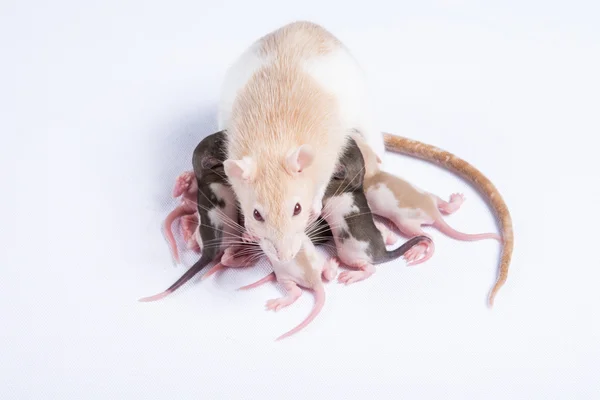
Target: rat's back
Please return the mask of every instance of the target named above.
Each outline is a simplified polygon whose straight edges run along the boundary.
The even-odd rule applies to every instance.
[[[256,101],[264,102],[287,103],[288,110],[295,99],[289,99],[279,93],[286,83],[297,92],[303,92],[309,102],[314,104],[313,110],[319,107],[322,113],[321,118],[335,118],[335,121],[328,121],[345,133],[352,128],[358,129],[378,155],[383,156],[383,141],[379,129],[373,125],[364,73],[346,47],[332,34],[324,28],[314,23],[301,21],[286,25],[264,36],[252,44],[227,71],[221,93],[218,123],[220,129],[229,129],[230,139],[236,138],[236,130],[246,130],[233,120],[241,120],[243,126],[247,115],[255,115],[258,110],[248,110],[257,106]],[[230,156],[243,156],[235,153],[245,153],[246,148],[230,149]],[[290,83],[295,80],[297,85]]]

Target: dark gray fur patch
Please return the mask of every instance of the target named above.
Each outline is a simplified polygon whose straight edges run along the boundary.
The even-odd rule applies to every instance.
[[[341,229],[338,234],[338,237],[341,243],[343,243],[345,240],[350,238],[350,235],[348,231],[344,229]]]

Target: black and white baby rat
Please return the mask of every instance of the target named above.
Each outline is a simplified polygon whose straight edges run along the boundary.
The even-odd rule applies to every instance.
[[[234,243],[238,243],[242,233],[242,227],[237,223],[238,215],[235,197],[224,172],[223,163],[226,157],[226,135],[223,130],[206,137],[198,144],[193,153],[192,162],[198,188],[197,203],[200,224],[199,232],[203,245],[203,250],[200,258],[187,272],[165,291],[156,295],[140,299],[143,302],[158,300],[168,295],[180,287],[210,263],[219,260],[225,248]]]
[[[357,270],[341,272],[337,281],[347,284],[366,279],[375,272],[374,264],[378,264],[393,260],[403,255],[414,246],[422,242],[431,242],[430,238],[422,235],[416,236],[410,239],[397,249],[388,251],[380,231],[375,224],[373,217],[363,190],[364,170],[364,159],[358,146],[353,139],[349,138],[348,144],[338,162],[338,166],[325,192],[323,203],[324,207],[322,215],[328,224],[333,234],[338,256],[342,264]]]

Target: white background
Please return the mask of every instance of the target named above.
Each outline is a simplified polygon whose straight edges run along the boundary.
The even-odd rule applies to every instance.
[[[419,398],[588,399],[600,397],[600,358],[598,216],[598,135],[600,131],[600,10],[597,2],[544,2],[404,1],[332,2],[305,0],[293,5],[277,1],[21,1],[11,0],[0,3],[0,144],[2,188],[0,215],[0,399],[212,399]],[[377,113],[383,129],[440,146],[473,163],[496,184],[509,206],[515,225],[515,252],[508,280],[491,311],[484,302],[495,277],[499,246],[494,241],[457,242],[433,230],[437,252],[427,264],[409,269],[401,260],[379,267],[372,279],[347,287],[329,283],[324,311],[304,332],[279,343],[272,340],[302,320],[312,307],[312,296],[306,292],[295,305],[277,313],[263,311],[265,301],[281,294],[273,284],[242,294],[233,289],[265,274],[268,267],[226,272],[202,283],[199,278],[162,302],[143,304],[136,299],[167,288],[186,268],[174,266],[161,230],[162,221],[175,202],[170,196],[176,174],[191,167],[191,152],[201,138],[214,131],[217,95],[226,67],[256,38],[296,18],[319,22],[345,42],[366,70],[377,98]],[[468,198],[462,209],[447,220],[456,228],[473,233],[496,229],[491,212],[472,188],[446,170],[392,154],[388,165],[408,180],[443,197],[459,190]],[[194,262],[194,255],[186,253],[186,266]]]

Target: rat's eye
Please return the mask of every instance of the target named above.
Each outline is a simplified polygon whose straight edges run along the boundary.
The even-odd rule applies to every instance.
[[[293,215],[295,216],[299,214],[302,210],[302,208],[300,204],[298,203],[296,203],[294,210],[294,211]]]
[[[253,213],[254,218],[258,221],[263,222],[264,220],[261,214],[255,209]]]

